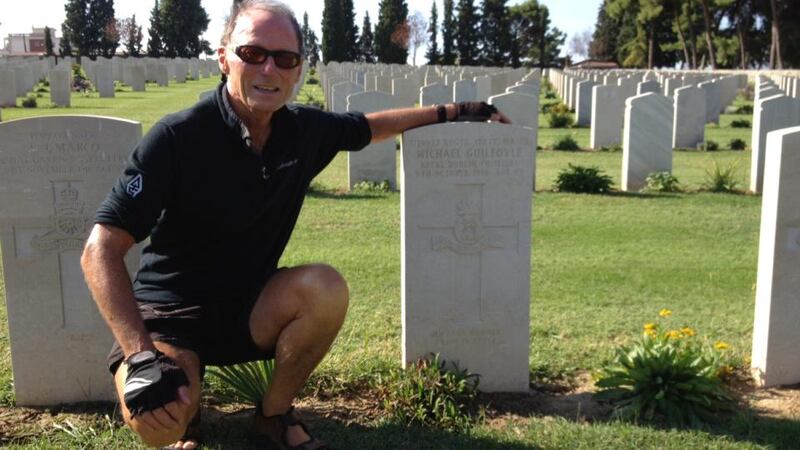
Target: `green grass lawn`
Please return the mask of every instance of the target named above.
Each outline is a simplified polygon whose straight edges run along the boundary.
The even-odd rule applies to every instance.
[[[599,368],[611,355],[615,346],[640,335],[643,323],[654,320],[660,308],[672,309],[674,320],[695,329],[707,339],[730,342],[734,361],[743,366],[751,347],[760,206],[760,196],[695,192],[702,185],[706,169],[715,162],[738,165],[743,186],[748,177],[750,152],[674,152],[674,173],[690,193],[662,195],[586,195],[553,193],[549,190],[558,172],[569,164],[596,165],[613,177],[618,187],[622,153],[541,151],[537,155],[536,193],[533,198],[530,365],[532,380],[541,383],[563,382]],[[316,180],[315,190],[309,195],[281,265],[322,261],[337,267],[350,283],[351,299],[349,315],[332,349],[311,380],[323,391],[336,393],[400,363],[400,195],[396,193],[342,194],[346,184],[346,158],[341,154]],[[481,423],[467,433],[410,428],[365,419],[356,423],[321,417],[313,429],[337,448],[376,449],[398,448],[579,449],[678,449],[695,448],[726,449],[793,448],[800,439],[799,422],[764,418],[749,410],[735,414],[719,425],[696,429],[675,430],[601,420],[593,421],[549,414],[534,410],[513,419]],[[60,415],[43,424],[29,424],[30,435],[20,436],[12,443],[0,434],[0,443],[15,448],[133,448],[138,446],[131,432],[123,428],[107,407],[68,420]],[[45,113],[98,113],[143,121],[147,128],[164,113],[190,105],[201,91],[212,88],[215,81],[205,80],[139,93],[118,93],[117,99],[73,98],[73,109],[3,109],[3,120]],[[208,448],[241,448],[246,421],[238,414],[209,421]],[[13,406],[12,382],[4,295],[0,294],[0,407]],[[588,141],[588,130],[541,130],[540,139],[549,133],[577,133],[579,142]],[[738,136],[750,130],[725,128],[726,118],[715,136]],[[0,431],[5,417],[0,409]]]

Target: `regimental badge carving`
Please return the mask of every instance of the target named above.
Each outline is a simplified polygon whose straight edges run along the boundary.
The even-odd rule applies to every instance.
[[[80,250],[88,234],[91,218],[86,215],[85,204],[80,198],[80,192],[69,182],[53,182],[54,198],[54,213],[51,217],[51,229],[39,235],[34,236],[31,241],[31,247],[43,253],[59,253],[70,250]]]
[[[457,203],[455,223],[448,235],[432,235],[432,249],[436,251],[447,250],[466,255],[477,254],[489,249],[500,249],[504,247],[500,236],[487,230],[482,220],[481,206],[472,201],[465,199]]]

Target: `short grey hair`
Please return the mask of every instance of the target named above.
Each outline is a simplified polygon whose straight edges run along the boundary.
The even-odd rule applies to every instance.
[[[221,45],[224,47],[230,43],[232,33],[240,15],[249,10],[258,9],[281,15],[287,17],[293,25],[298,43],[299,52],[303,57],[304,53],[304,41],[302,32],[299,24],[291,8],[281,1],[275,0],[244,0],[233,2],[230,13],[226,21],[221,40]]]

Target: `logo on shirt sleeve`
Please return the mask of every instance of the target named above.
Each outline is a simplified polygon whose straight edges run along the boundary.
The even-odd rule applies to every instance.
[[[126,186],[126,191],[133,199],[142,191],[143,185],[142,174],[138,174],[128,182]]]

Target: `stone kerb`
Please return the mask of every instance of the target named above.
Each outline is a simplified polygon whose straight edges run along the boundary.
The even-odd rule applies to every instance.
[[[651,92],[626,99],[623,140],[623,153],[621,187],[622,191],[637,191],[644,187],[646,178],[652,172],[672,172],[672,134],[673,106],[667,98],[659,94]]]
[[[419,102],[420,106],[428,106],[445,103],[452,101],[452,94],[450,88],[442,84],[438,83],[436,84],[424,86],[420,88],[420,100]]]
[[[620,144],[622,140],[623,121],[625,109],[625,92],[622,87],[614,85],[597,85],[592,88],[592,100],[590,142],[591,148],[596,149]]]
[[[800,100],[782,95],[772,96],[755,101],[751,145],[750,191],[757,193],[761,192],[764,179],[764,165],[766,137],[769,132],[795,126],[800,125]]]
[[[0,69],[0,106],[16,106],[17,91],[16,87],[15,74],[13,70]]]
[[[704,142],[704,136],[706,120],[706,104],[704,92],[695,86],[686,86],[676,89],[674,96],[674,108],[673,131],[672,148],[694,148],[699,144]]]
[[[0,230],[15,395],[17,405],[48,405],[89,401],[108,401],[116,398],[111,378],[106,368],[106,357],[113,339],[97,310],[85,284],[79,261],[82,248],[92,226],[94,213],[120,173],[131,150],[141,137],[141,124],[131,121],[93,116],[48,116],[0,123]],[[126,260],[130,269],[138,267],[139,245],[130,251]]]
[[[468,371],[480,374],[480,389],[489,392],[529,392],[530,294],[530,246],[533,154],[536,144],[527,128],[491,123],[447,123],[413,129],[402,134],[403,188],[401,192],[401,265],[402,357],[404,366],[434,353]]]
[[[387,180],[393,190],[397,190],[396,145],[394,139],[388,139],[381,142],[373,143],[360,151],[347,153],[348,159],[348,185],[351,190],[355,184],[363,181],[382,182]],[[375,91],[350,94],[347,98],[347,111],[358,111],[364,114],[396,108],[400,106],[400,102],[398,98],[392,95]]]
[[[800,126],[769,132],[766,142],[765,175],[763,190],[754,322],[751,366],[754,378],[760,384],[767,387],[800,383],[800,353],[796,350],[800,340],[800,327],[796,326],[800,318],[800,305],[797,295],[800,290],[800,267],[797,263],[800,258],[800,159]]]

